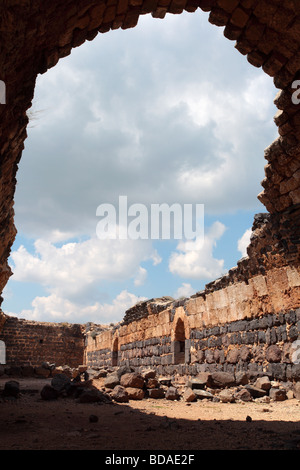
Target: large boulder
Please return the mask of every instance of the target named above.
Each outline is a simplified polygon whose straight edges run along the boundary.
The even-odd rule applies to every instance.
[[[131,372],[133,373],[127,373],[123,375],[122,376],[120,380],[120,385],[126,388],[127,387],[134,388],[143,389],[145,382],[144,378],[139,374],[135,372]]]
[[[52,386],[48,384],[46,384],[42,389],[40,394],[42,399],[47,401],[50,400],[56,400],[59,396],[59,391],[57,390]]]
[[[80,395],[79,398],[79,402],[82,403],[95,403],[104,401],[104,397],[103,393],[96,389],[84,389]]]
[[[111,398],[117,402],[121,403],[125,403],[129,401],[129,396],[127,390],[123,386],[119,385],[116,385],[111,393]]]
[[[6,382],[4,386],[4,389],[2,393],[4,397],[12,397],[16,398],[19,397],[20,393],[20,389],[19,382],[14,380],[9,380],[11,381]]]
[[[117,373],[112,373],[107,375],[104,381],[104,384],[105,388],[109,388],[112,389],[118,385],[120,384],[120,379]]]
[[[220,388],[231,387],[235,385],[236,384],[235,377],[232,373],[219,371],[220,372],[213,372],[211,376],[211,387],[214,388]]]
[[[161,388],[152,388],[154,389],[149,389],[148,392],[149,398],[160,399],[165,397],[165,393],[163,389]]]
[[[128,394],[129,401],[130,400],[141,400],[144,398],[145,394],[144,390],[140,388],[128,387],[127,386],[126,391]]]
[[[57,374],[52,378],[51,382],[51,386],[56,390],[59,392],[63,392],[61,391],[66,390],[70,387],[71,383],[71,380],[66,374],[62,373],[61,374]]]

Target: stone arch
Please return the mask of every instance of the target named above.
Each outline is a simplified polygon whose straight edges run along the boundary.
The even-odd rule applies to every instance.
[[[185,363],[185,340],[186,342],[184,323],[183,321],[180,317],[177,321],[175,328],[174,337],[174,358],[173,363],[176,364],[181,364]]]
[[[173,364],[182,364],[190,362],[190,351],[189,328],[187,318],[185,314],[184,309],[181,307],[176,310],[173,322],[173,326],[171,334],[171,340],[172,360]]]
[[[111,359],[112,365],[113,367],[118,366],[119,360],[119,337],[117,336],[113,338],[112,342]]]
[[[293,264],[298,270],[300,245],[295,242],[299,239],[300,175],[300,115],[298,98],[294,86],[300,75],[300,6],[298,0],[270,0],[266,1],[250,0],[117,0],[113,2],[106,0],[73,0],[44,2],[44,0],[4,0],[0,5],[1,31],[1,46],[0,57],[2,66],[0,79],[6,86],[6,104],[0,104],[1,131],[0,138],[0,183],[2,190],[0,196],[0,236],[1,240],[0,259],[0,292],[2,292],[11,274],[8,259],[16,234],[13,205],[17,171],[27,133],[28,118],[26,112],[31,106],[37,74],[45,72],[82,43],[94,39],[98,34],[119,28],[126,29],[136,26],[140,15],[151,13],[154,18],[164,18],[167,13],[179,14],[185,11],[192,13],[199,8],[209,13],[209,22],[224,28],[224,37],[235,42],[235,47],[254,67],[260,67],[274,79],[274,84],[280,90],[274,102],[279,110],[275,117],[275,122],[278,127],[279,137],[265,150],[265,178],[262,183],[263,190],[258,197],[269,212],[270,217],[259,227],[261,240],[271,224],[279,233],[271,240],[267,239],[266,248],[258,241],[253,243],[248,250],[249,264],[240,267],[253,275],[262,270],[284,265]]]

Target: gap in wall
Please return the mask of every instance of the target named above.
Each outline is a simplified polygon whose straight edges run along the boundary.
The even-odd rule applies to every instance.
[[[168,295],[176,298],[191,295],[230,269],[243,254],[255,213],[266,210],[256,199],[264,173],[263,151],[278,135],[273,119],[276,110],[272,103],[276,92],[271,78],[248,64],[246,59],[233,48],[233,44],[222,36],[222,29],[209,24],[205,13],[198,11],[192,14],[168,15],[162,22],[148,15],[141,17],[136,28],[125,31],[118,30],[102,35],[74,50],[54,68],[38,79],[28,136],[19,170],[15,202],[15,224],[18,230],[10,261],[14,273],[4,291],[3,311],[7,314],[40,321],[54,321],[110,323],[122,320],[125,310],[141,299]],[[119,195],[128,195],[128,204],[141,203],[148,207],[154,203],[204,204],[206,237],[205,250],[180,251],[177,241],[116,241],[100,242],[96,237],[96,207],[102,203],[118,204]]]

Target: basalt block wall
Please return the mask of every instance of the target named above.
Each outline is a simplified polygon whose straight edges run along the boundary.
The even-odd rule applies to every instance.
[[[265,151],[265,178],[262,182],[263,191],[257,196],[269,213],[258,217],[254,221],[253,239],[248,249],[248,257],[242,260],[223,278],[212,283],[199,296],[180,307],[185,313],[184,325],[192,331],[230,323],[242,319],[255,319],[265,315],[291,314],[299,308],[299,245],[300,165],[300,103],[294,100],[295,86],[300,78],[300,4],[298,0],[69,0],[62,2],[58,0],[2,0],[0,7],[1,72],[0,78],[6,85],[6,104],[0,104],[1,127],[0,132],[0,287],[1,293],[12,273],[7,262],[16,233],[13,205],[17,171],[27,133],[27,111],[31,106],[37,74],[45,72],[82,43],[110,30],[135,27],[141,14],[151,14],[156,20],[164,18],[166,14],[192,13],[198,9],[209,12],[209,22],[223,28],[225,38],[234,42],[234,46],[254,67],[260,67],[273,78],[278,92],[275,101],[278,111],[274,119],[278,129],[278,137]],[[96,340],[88,338],[86,357],[96,356],[105,350],[107,358],[113,351],[113,361],[133,359],[140,347],[131,346],[137,341],[151,340],[153,344],[146,347],[156,347],[166,362],[172,356],[189,358],[183,342],[198,339],[185,332],[184,341],[173,339],[174,319],[165,314],[167,322],[160,325],[167,332],[156,331],[153,325],[151,335],[146,327],[152,316],[160,324],[161,311],[133,321],[127,321],[118,329],[119,337],[118,342],[107,332]],[[143,327],[147,333],[140,333],[134,341],[126,331]],[[7,329],[7,318],[0,312],[0,329]],[[191,305],[197,306],[197,313],[188,314]],[[192,326],[192,321],[199,322],[198,326]],[[193,347],[199,348],[197,341]]]
[[[56,364],[56,366],[68,365],[71,367],[76,367],[83,363],[84,351],[84,345],[83,326],[74,324],[57,324],[42,322],[29,321],[7,316],[5,325],[0,334],[0,341],[4,341],[6,349],[6,365],[39,366],[45,361]]]
[[[228,283],[227,287],[213,290],[211,287],[189,298],[169,303],[164,310],[158,313],[151,311],[151,301],[144,303],[144,315],[130,321],[130,308],[127,314],[127,320],[114,328],[96,335],[87,335],[85,354],[85,361],[90,367],[132,366],[138,370],[147,367],[154,368],[162,375],[196,375],[200,372],[216,370],[247,373],[249,377],[266,374],[275,379],[300,381],[300,365],[294,360],[295,344],[300,334],[300,274],[295,268],[287,267],[270,269],[265,275],[259,274],[243,281]]]

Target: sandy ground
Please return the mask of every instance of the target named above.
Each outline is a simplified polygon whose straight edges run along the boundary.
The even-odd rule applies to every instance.
[[[178,451],[199,450],[300,450],[300,402],[295,399],[270,403],[216,403],[209,401],[199,401],[189,404],[183,401],[175,401],[147,399],[139,401],[131,401],[126,404],[91,404],[79,403],[73,398],[62,398],[52,401],[43,401],[40,396],[40,391],[46,383],[50,383],[52,379],[16,379],[20,384],[21,398],[0,400],[0,450],[102,450],[106,451],[123,450],[174,450]],[[8,379],[1,377],[0,382],[0,391]]]

